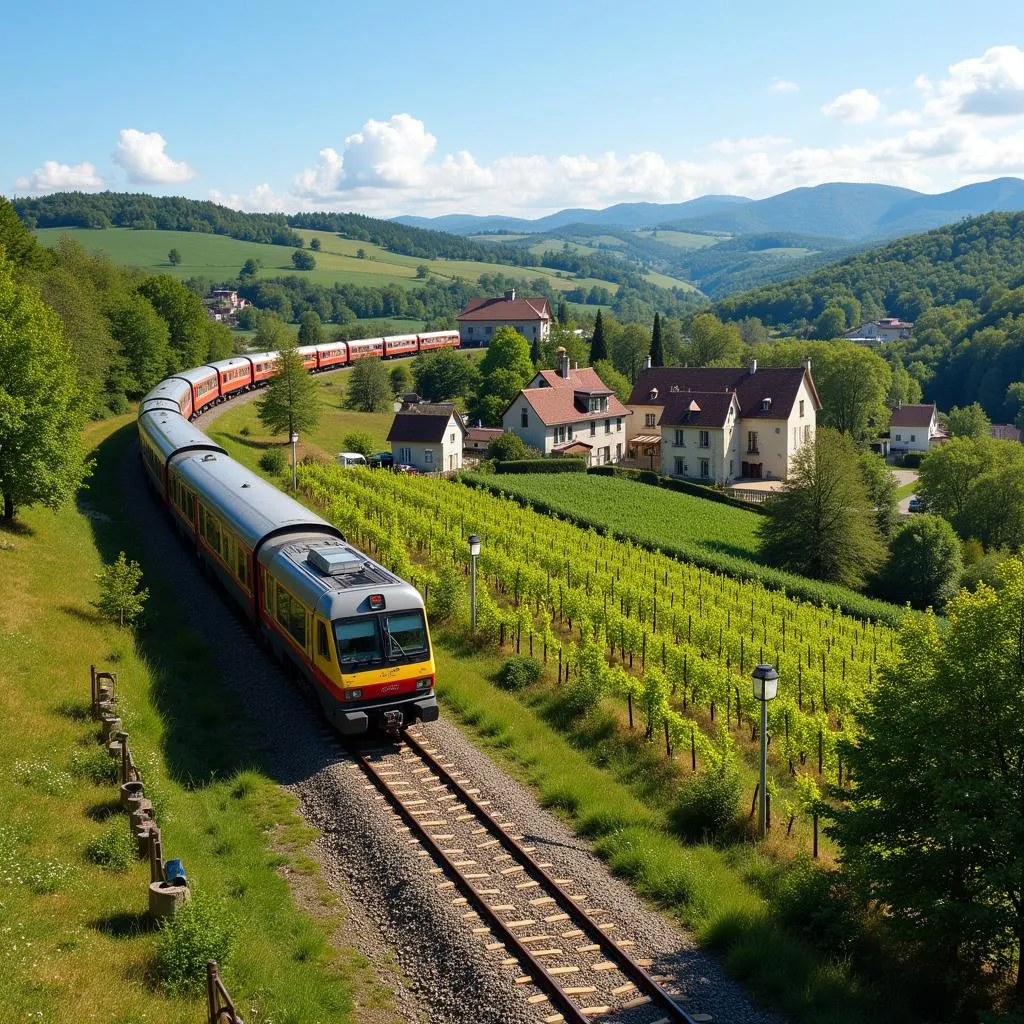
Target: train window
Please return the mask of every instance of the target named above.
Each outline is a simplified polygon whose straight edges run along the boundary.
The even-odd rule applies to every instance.
[[[328,637],[326,627],[323,622],[317,621],[317,649],[319,657],[329,658],[329,652]]]
[[[404,656],[427,651],[427,635],[423,613],[417,609],[390,615],[386,617],[386,627],[390,642],[389,657]]]
[[[239,544],[236,549],[236,568],[237,576],[244,586],[248,587],[249,583],[248,562],[247,551]]]
[[[306,618],[304,606],[290,595],[284,588],[277,586],[276,590],[277,598],[277,619],[280,625],[288,631],[301,647],[306,648]]]
[[[381,641],[375,616],[358,619],[335,622],[334,629],[339,661],[342,667],[370,663],[383,660]]]

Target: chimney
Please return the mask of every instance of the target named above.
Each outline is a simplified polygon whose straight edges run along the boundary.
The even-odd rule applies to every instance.
[[[556,349],[556,358],[559,376],[567,380],[569,377],[569,360],[567,352],[564,347],[560,346]]]
[[[514,301],[516,296],[515,289],[514,288],[508,289],[504,292],[504,299],[507,301]]]
[[[803,362],[803,366],[806,372],[809,373],[811,372],[811,359],[808,355]]]
[[[749,375],[754,375],[757,370],[757,359],[751,359],[748,365],[748,369]]]
[[[650,354],[645,357],[643,367],[644,371],[652,369],[652,362]]]
[[[573,360],[572,364],[572,368],[575,372],[579,369],[578,362],[577,360]]]

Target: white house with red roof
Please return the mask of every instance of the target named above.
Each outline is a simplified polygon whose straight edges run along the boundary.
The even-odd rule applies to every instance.
[[[932,404],[901,404],[891,412],[889,449],[894,452],[918,451],[927,452],[937,445],[947,440],[948,436],[939,425],[936,406]]]
[[[894,317],[889,317],[865,322],[843,334],[844,339],[872,347],[877,347],[887,342],[909,338],[913,332],[914,322],[906,322]]]
[[[472,298],[457,318],[459,329],[461,347],[479,347],[488,345],[494,333],[499,327],[508,326],[516,330],[531,343],[536,339],[540,344],[546,340],[552,320],[550,302],[545,298],[527,298],[517,297],[515,289],[508,289],[501,298]]]
[[[627,435],[626,422],[631,413],[603,382],[593,368],[571,366],[565,349],[557,348],[558,370],[541,370],[516,397],[503,414],[502,425],[505,431],[516,433],[526,444],[546,454],[576,455],[585,458],[590,466],[620,461],[625,453]]]
[[[637,380],[627,405],[634,414],[630,428],[629,447],[642,467],[660,468],[662,474],[728,485],[738,479],[786,479],[796,451],[816,436],[816,413],[822,406],[810,373],[810,359],[800,368],[759,368],[755,359],[746,367],[646,367]]]

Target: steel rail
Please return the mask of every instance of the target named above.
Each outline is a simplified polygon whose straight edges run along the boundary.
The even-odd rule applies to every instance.
[[[483,806],[426,750],[418,739],[406,731],[403,736],[404,742],[450,786],[475,814],[482,818],[498,837],[507,850],[524,862],[527,866],[559,900],[571,908],[582,921],[587,932],[610,960],[616,963],[621,972],[668,1014],[670,1020],[682,1024],[695,1024],[693,1018],[682,1009],[675,1000],[627,951],[623,949],[600,928],[585,908],[502,827],[491,813]]]

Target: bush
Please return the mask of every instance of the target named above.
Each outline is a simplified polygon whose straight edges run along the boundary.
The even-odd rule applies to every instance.
[[[348,452],[353,452],[358,453],[367,458],[377,450],[371,434],[364,431],[353,431],[345,435],[342,440],[342,450]]]
[[[920,452],[908,452],[903,455],[901,463],[904,468],[912,469],[916,469],[920,467],[924,453]]]
[[[519,461],[528,459],[530,455],[530,450],[523,440],[517,435],[513,433],[506,433],[490,442],[488,449],[488,456],[492,459],[498,461]]]
[[[527,656],[513,655],[506,660],[497,673],[496,680],[497,685],[503,689],[510,691],[519,691],[536,682],[541,675],[542,667],[537,659]]]
[[[463,590],[463,580],[459,572],[452,565],[446,565],[439,570],[437,577],[429,591],[429,614],[431,619],[444,622],[452,618],[457,612],[462,602]]]
[[[221,968],[230,959],[235,947],[234,925],[228,916],[224,906],[201,893],[194,893],[190,901],[179,908],[175,915],[162,923],[157,941],[154,964],[156,974],[170,995],[198,994],[205,987],[207,960],[216,960]]]
[[[137,851],[136,844],[126,822],[122,820],[116,823],[99,836],[90,841],[86,847],[86,858],[105,869],[122,872],[126,871],[137,860]]]
[[[726,759],[721,765],[693,776],[681,792],[676,804],[669,813],[673,829],[683,838],[690,841],[712,841],[724,837],[735,823],[737,806],[740,790],[740,775],[735,765]]]
[[[240,436],[247,437],[251,435],[251,428],[247,425],[243,425],[239,431]]]
[[[641,470],[639,473],[639,482],[645,484],[655,486],[659,486],[661,482],[659,475],[651,470]]]
[[[258,464],[261,469],[265,472],[274,475],[279,475],[283,473],[287,464],[285,455],[283,449],[279,447],[274,447],[266,450],[260,457]]]
[[[510,473],[547,473],[586,472],[586,462],[580,458],[558,458],[556,459],[532,459],[501,462],[496,465],[495,470],[497,474]]]
[[[73,752],[69,770],[72,776],[76,778],[86,779],[98,785],[118,783],[120,776],[120,763],[108,754],[105,748],[99,747],[91,747]]]
[[[834,956],[849,956],[861,935],[863,926],[855,900],[837,872],[819,868],[805,855],[800,855],[784,876],[777,896],[777,908],[780,921],[789,929]]]

